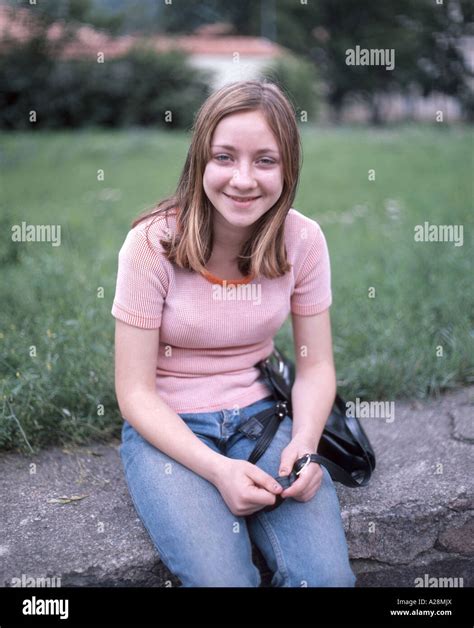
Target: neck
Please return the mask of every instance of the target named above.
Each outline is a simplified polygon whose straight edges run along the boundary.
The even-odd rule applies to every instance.
[[[216,218],[213,225],[213,252],[217,251],[224,253],[227,258],[235,262],[243,244],[249,235],[251,230],[249,227],[239,228],[222,221]]]
[[[228,261],[236,262],[241,248],[241,244],[235,243],[231,243],[227,240],[224,239],[223,241],[214,238],[212,253],[215,256],[221,257]]]

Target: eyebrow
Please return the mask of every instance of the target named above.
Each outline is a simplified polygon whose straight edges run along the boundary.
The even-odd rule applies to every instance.
[[[278,151],[275,150],[271,148],[263,148],[256,151],[256,154],[271,152],[278,154]],[[212,145],[212,149],[218,147],[223,148],[227,150],[236,151],[235,147],[225,144],[227,145],[219,145],[215,144],[217,145]]]

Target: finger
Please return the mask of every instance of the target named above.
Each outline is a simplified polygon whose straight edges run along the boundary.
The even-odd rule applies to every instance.
[[[323,476],[323,472],[321,466],[315,463],[311,463],[308,467],[304,468],[301,473],[298,477],[300,478],[305,477],[309,477],[312,479],[316,479],[321,481]]]
[[[294,497],[297,495],[302,494],[312,488],[315,481],[320,481],[322,477],[322,472],[319,466],[313,469],[309,467],[303,471],[296,481],[288,488],[281,493],[282,498],[290,497]]]
[[[321,480],[315,478],[307,488],[299,494],[295,494],[293,497],[294,500],[306,502],[313,498],[319,489],[321,485]],[[282,496],[283,498],[283,493]]]
[[[270,493],[277,494],[281,493],[282,489],[281,485],[270,475],[265,472],[258,467],[252,464],[253,469],[250,469],[249,474],[250,477],[253,482]]]
[[[259,488],[256,486],[249,486],[246,496],[248,500],[254,504],[265,505],[273,505],[276,500],[276,496],[272,493],[263,488]]]
[[[281,458],[278,474],[280,476],[288,476],[293,468],[295,462],[298,457],[297,452],[291,449],[284,449],[282,453]]]
[[[319,488],[315,485],[311,484],[311,486],[301,492],[299,492],[289,496],[289,497],[298,501],[305,502],[310,500],[316,493],[318,489]],[[282,497],[284,497],[283,494]]]
[[[304,494],[293,497],[293,499],[299,502],[307,502],[311,500],[316,495],[317,491],[315,488],[314,490],[313,490],[309,492],[305,492]]]
[[[302,493],[310,487],[311,479],[307,476],[305,477],[299,477],[291,486],[284,490],[281,494],[282,498],[293,497],[298,494]]]

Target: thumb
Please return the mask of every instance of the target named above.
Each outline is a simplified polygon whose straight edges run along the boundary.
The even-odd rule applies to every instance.
[[[283,449],[281,456],[279,471],[279,476],[288,476],[293,468],[295,462],[298,457],[298,454],[295,448],[290,445]]]
[[[270,475],[252,463],[249,474],[251,478],[255,483],[264,488],[268,491],[274,494],[281,492],[282,488],[280,484]]]

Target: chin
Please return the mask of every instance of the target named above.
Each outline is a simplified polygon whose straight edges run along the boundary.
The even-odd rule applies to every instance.
[[[255,222],[255,218],[250,215],[246,215],[242,216],[224,216],[225,220],[230,224],[237,227],[239,226],[243,227],[244,226],[249,226]]]

